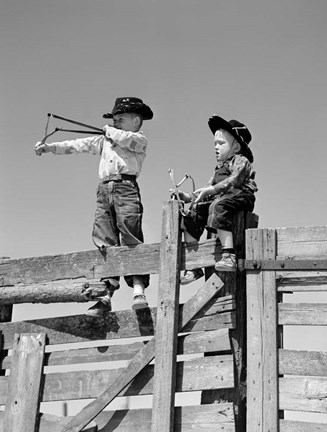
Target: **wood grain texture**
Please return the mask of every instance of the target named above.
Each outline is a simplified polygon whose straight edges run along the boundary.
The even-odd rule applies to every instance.
[[[274,271],[260,271],[258,272],[248,272],[247,277],[247,337],[248,343],[247,350],[247,362],[248,380],[247,393],[248,397],[247,404],[247,430],[254,432],[278,432],[278,383],[277,360],[277,301],[276,278]],[[276,232],[271,229],[255,230],[249,229],[246,234],[246,258],[256,260],[265,259],[276,259]]]
[[[36,432],[38,428],[38,415],[41,392],[41,382],[43,367],[46,334],[21,334],[16,336],[13,351],[12,365],[8,389],[8,397],[6,403],[4,419],[4,430],[7,432],[25,432],[27,431]]]
[[[174,426],[174,409],[176,378],[176,364],[179,316],[179,302],[180,282],[179,284],[181,266],[180,264],[181,238],[179,205],[177,201],[171,201],[164,204],[163,221],[160,252],[159,285],[157,305],[157,322],[156,329],[154,378],[152,424],[151,432],[173,432]]]

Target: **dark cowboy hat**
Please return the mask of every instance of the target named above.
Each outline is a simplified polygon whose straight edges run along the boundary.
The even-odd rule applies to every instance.
[[[138,98],[134,97],[122,97],[116,99],[115,104],[111,112],[103,115],[104,118],[112,118],[114,115],[122,113],[134,113],[141,114],[144,120],[149,120],[153,118],[153,113],[151,109],[148,105],[144,104],[142,100]]]
[[[213,134],[215,134],[217,130],[222,129],[228,131],[238,142],[241,146],[241,150],[243,155],[252,163],[254,159],[252,152],[249,147],[249,144],[252,138],[251,134],[247,127],[243,124],[236,120],[227,121],[217,115],[213,115],[208,121],[209,127]]]

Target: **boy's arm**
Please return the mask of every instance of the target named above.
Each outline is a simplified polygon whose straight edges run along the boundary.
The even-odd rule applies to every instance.
[[[238,188],[241,186],[250,178],[253,171],[252,166],[248,160],[248,159],[241,155],[236,155],[230,165],[231,175],[222,181],[214,185],[213,186],[216,194],[228,191],[232,187]]]
[[[138,132],[126,131],[114,128],[114,127],[106,125],[103,129],[105,133],[106,138],[110,140],[114,146],[115,144],[123,148],[127,148],[132,151],[138,153],[145,153],[147,145],[147,140],[142,132]]]
[[[102,135],[100,136],[94,136],[59,142],[50,143],[46,143],[38,142],[35,146],[35,151],[37,155],[42,155],[42,153],[46,153],[51,152],[55,154],[63,154],[84,153],[101,154],[104,140],[104,136]]]

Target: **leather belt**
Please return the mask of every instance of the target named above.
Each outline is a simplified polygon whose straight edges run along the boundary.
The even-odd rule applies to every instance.
[[[103,179],[102,178],[102,183],[106,183],[112,181],[120,181],[125,180],[136,181],[136,177],[135,175],[123,174],[119,174],[115,175],[111,175],[107,176]]]

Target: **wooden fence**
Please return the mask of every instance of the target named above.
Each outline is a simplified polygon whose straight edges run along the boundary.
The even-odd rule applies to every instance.
[[[162,238],[160,244],[142,245],[132,248],[109,248],[106,260],[96,251],[14,260],[6,259],[0,260],[0,321],[1,343],[0,404],[4,409],[0,413],[0,432],[75,432],[79,431],[126,432],[195,432],[211,431],[232,432],[316,432],[327,431],[327,424],[286,420],[282,412],[294,410],[325,413],[327,396],[327,355],[325,347],[318,352],[286,350],[283,346],[283,328],[287,325],[327,325],[327,307],[323,304],[301,304],[283,303],[284,292],[326,290],[327,270],[327,227],[271,229],[254,229],[258,224],[255,215],[236,215],[234,237],[240,268],[236,275],[212,272],[213,263],[221,256],[220,244],[213,238],[187,249],[181,240],[177,202],[165,202],[163,208]],[[79,315],[11,322],[12,304],[27,303],[83,302],[94,300],[104,292],[101,277],[159,273],[158,307],[133,312],[128,310],[110,312],[102,319]],[[206,279],[196,294],[183,305],[179,304],[179,276],[181,269],[206,268]],[[40,413],[40,402],[83,400],[92,399],[75,417],[62,417]],[[123,396],[150,398],[150,406],[138,409],[104,410],[112,401]],[[182,396],[198,393],[202,395],[191,403]]]
[[[251,229],[246,232],[246,259],[244,266],[247,270],[247,330],[248,334],[247,351],[247,431],[256,432],[327,432],[327,328],[325,327],[325,343],[316,351],[286,349],[283,345],[283,332],[286,326],[298,326],[297,339],[304,342],[303,332],[300,326],[327,326],[327,304],[319,303],[301,303],[283,302],[286,293],[291,297],[299,293],[310,292],[313,300],[316,292],[327,292],[327,227],[308,227],[273,229]],[[325,413],[325,423],[284,419],[283,411],[291,411],[303,414]]]
[[[245,281],[244,275],[229,277],[211,272],[196,294],[183,305],[179,304],[179,275],[181,270],[202,267],[210,269],[221,255],[220,245],[213,239],[205,241],[197,247],[186,248],[181,241],[178,206],[176,202],[168,202],[164,204],[161,243],[130,248],[125,247],[109,248],[106,260],[96,251],[14,260],[7,259],[0,261],[2,357],[0,383],[0,405],[6,408],[0,413],[0,432],[55,431],[100,431],[105,432],[146,431],[159,432],[171,431],[241,431],[245,421],[244,364],[244,326],[235,325],[242,315],[236,309],[236,281]],[[99,319],[81,315],[11,322],[12,304],[33,302],[50,303],[94,300],[103,293],[103,284],[98,281],[105,276],[140,274],[159,274],[158,307],[135,311],[128,310],[109,312],[106,317]],[[74,417],[59,417],[40,413],[40,402],[94,399]],[[151,408],[112,411],[104,410],[114,398],[124,396],[143,398],[146,394],[151,398]],[[239,253],[244,252],[244,214],[237,216],[235,237]],[[183,395],[199,394],[203,396],[184,403]],[[180,397],[181,402],[175,404],[175,395]],[[232,397],[221,397],[228,392]]]

